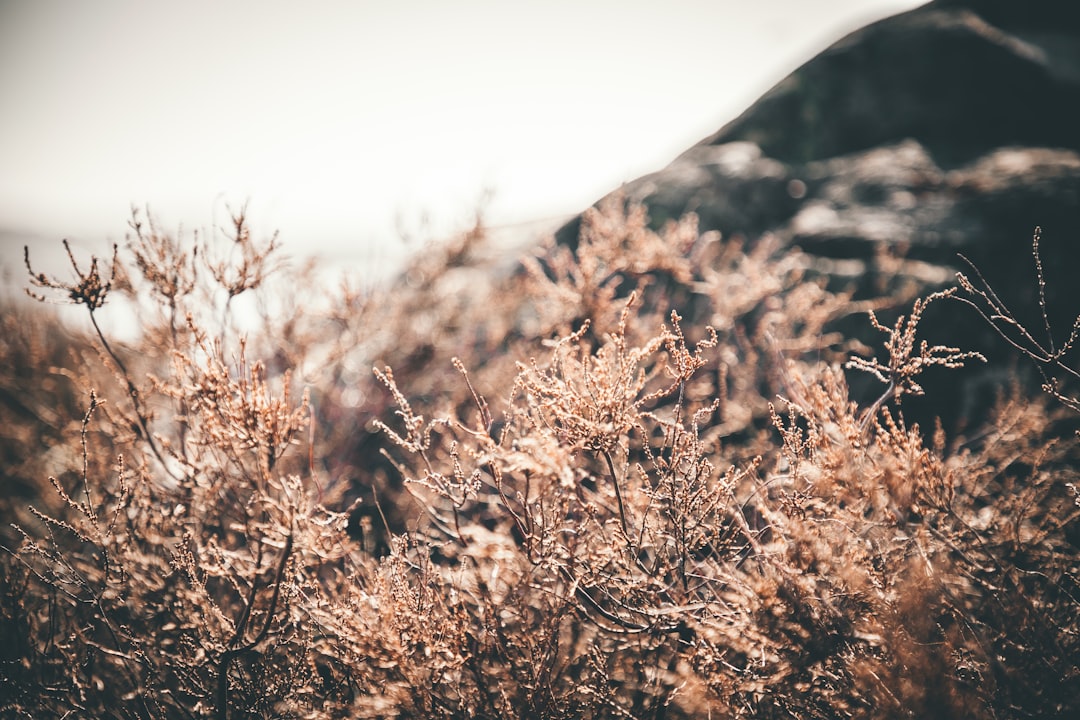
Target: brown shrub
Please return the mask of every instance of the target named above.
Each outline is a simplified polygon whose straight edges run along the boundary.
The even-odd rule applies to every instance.
[[[64,282],[30,271],[35,293],[85,305],[93,334],[64,340],[28,309],[5,312],[2,373],[5,477],[19,492],[5,498],[0,606],[2,713],[12,717],[835,717],[1062,717],[1076,712],[1079,694],[1076,442],[1047,401],[1013,392],[986,423],[963,439],[905,422],[900,400],[919,391],[922,373],[957,371],[974,356],[956,348],[915,341],[922,309],[953,291],[922,299],[892,326],[869,320],[885,337],[885,355],[849,359],[887,386],[875,401],[852,399],[842,364],[858,348],[831,330],[837,318],[891,302],[857,303],[825,289],[799,253],[764,240],[747,251],[697,232],[693,216],[653,233],[642,209],[614,201],[587,213],[578,249],[548,248],[516,270],[477,282],[473,265],[485,242],[479,228],[418,258],[396,286],[304,295],[306,273],[278,261],[276,239],[258,242],[240,212],[224,237],[174,236],[136,214],[127,246]],[[97,320],[119,293],[140,316],[140,337],[126,346],[109,337]],[[257,320],[240,314],[248,298],[259,299]]]

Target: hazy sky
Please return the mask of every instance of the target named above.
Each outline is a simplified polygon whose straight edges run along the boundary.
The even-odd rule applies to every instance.
[[[265,0],[184,0],[176,3],[135,0],[0,0],[0,232],[95,242],[123,237],[129,206],[148,204],[165,223],[202,227],[224,219],[226,205],[249,201],[258,228],[280,228],[287,249],[348,252],[351,247],[395,240],[396,221],[415,229],[422,214],[429,213],[436,228],[461,227],[489,189],[488,218],[498,224],[565,214],[580,210],[622,182],[658,168],[733,117],[783,76],[840,36],[862,24],[921,4],[912,0],[669,0],[663,2],[439,0],[273,2]]]

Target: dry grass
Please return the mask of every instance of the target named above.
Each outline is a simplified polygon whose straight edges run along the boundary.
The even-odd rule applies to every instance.
[[[479,282],[467,267],[485,239],[480,227],[419,257],[395,287],[304,294],[306,272],[279,261],[276,239],[258,240],[241,212],[223,237],[173,234],[136,215],[129,240],[109,261],[73,262],[74,281],[30,273],[33,294],[86,306],[90,334],[63,336],[44,309],[6,308],[0,377],[5,493],[0,610],[0,683],[4,717],[392,717],[591,718],[791,717],[958,718],[1066,717],[1080,711],[1077,438],[1065,428],[1072,395],[1052,384],[1067,410],[1017,390],[1001,399],[997,413],[962,438],[906,422],[900,400],[921,391],[923,373],[961,372],[975,357],[941,338],[917,339],[922,311],[954,290],[921,299],[891,326],[872,313],[865,325],[883,336],[879,356],[834,331],[838,319],[897,305],[896,297],[861,303],[830,291],[800,254],[764,240],[744,249],[698,233],[692,216],[654,233],[643,210],[614,201],[587,213],[577,250],[550,246],[512,274]],[[125,345],[107,336],[98,320],[119,293],[140,312],[140,338]],[[1017,343],[1049,369],[1065,370],[1075,331],[1063,346]],[[844,365],[883,381],[882,394],[852,398]],[[1007,318],[995,293],[963,280],[993,322]],[[261,321],[240,334],[235,311],[251,298]]]

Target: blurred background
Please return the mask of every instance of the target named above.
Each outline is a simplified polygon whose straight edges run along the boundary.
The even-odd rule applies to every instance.
[[[374,275],[391,274],[411,245],[467,227],[480,209],[487,223],[513,235],[553,226],[623,183],[664,166],[685,149],[721,127],[789,72],[845,34],[867,23],[922,4],[916,0],[678,0],[662,3],[561,0],[517,4],[494,0],[288,3],[249,0],[160,3],[121,0],[75,3],[63,0],[1,1],[0,12],[0,255],[4,284],[22,287],[22,246],[29,243],[37,265],[61,260],[60,238],[69,238],[76,248],[101,253],[124,236],[131,207],[150,208],[166,228],[205,229],[227,224],[229,211],[246,203],[256,231],[280,230],[285,252],[295,257],[316,254]]]

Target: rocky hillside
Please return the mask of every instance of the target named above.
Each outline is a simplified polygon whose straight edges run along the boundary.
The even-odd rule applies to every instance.
[[[999,0],[937,0],[917,9],[875,23],[843,38],[788,76],[732,122],[680,155],[667,167],[621,188],[629,200],[646,203],[655,226],[691,210],[699,216],[702,230],[718,230],[728,239],[742,238],[751,243],[767,233],[820,259],[818,267],[838,284],[856,284],[862,293],[879,290],[883,262],[893,274],[899,256],[903,278],[925,291],[953,283],[956,269],[968,269],[960,254],[972,261],[1023,321],[1041,327],[1031,246],[1034,228],[1041,225],[1049,314],[1064,338],[1080,308],[1080,290],[1072,271],[1080,268],[1080,5],[1049,0],[1015,3]],[[965,342],[1004,356],[969,307],[934,319],[935,340]],[[574,244],[580,221],[577,217],[558,231],[560,242]]]

